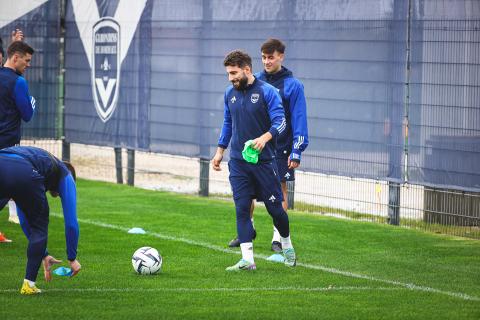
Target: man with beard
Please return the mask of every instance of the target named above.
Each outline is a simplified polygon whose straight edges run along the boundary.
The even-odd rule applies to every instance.
[[[295,177],[294,170],[300,166],[301,154],[308,146],[308,134],[306,104],[303,85],[300,81],[293,76],[292,72],[282,65],[284,58],[285,48],[285,44],[278,39],[271,38],[265,41],[261,47],[262,62],[264,67],[264,71],[254,74],[256,78],[264,81],[272,85],[277,88],[281,96],[287,125],[284,134],[280,135],[277,140],[276,159],[282,189],[283,199],[282,205],[286,212],[288,207],[287,196],[287,181],[294,181]],[[280,236],[275,226],[273,226],[272,251],[278,252],[282,251]],[[229,247],[239,247],[239,242],[238,237],[229,242]],[[253,224],[253,218],[254,202],[252,201],[250,216]]]
[[[231,140],[230,160],[228,164],[230,173],[229,178],[232,189],[236,209],[237,231],[239,237],[242,259],[236,264],[226,269],[228,271],[256,270],[253,254],[253,227],[250,218],[250,209],[253,198],[264,201],[266,208],[279,232],[285,258],[285,265],[292,267],[296,265],[296,255],[290,239],[290,234],[288,217],[282,206],[283,198],[275,160],[276,137],[285,130],[286,125],[284,112],[279,94],[274,87],[254,77],[252,71],[252,61],[248,54],[239,50],[234,50],[225,56],[224,63],[228,77],[232,85],[227,88],[224,97],[224,121],[216,153],[212,161],[213,170],[219,171],[224,152]],[[249,141],[251,147],[259,152],[257,163],[247,162],[241,152]]]

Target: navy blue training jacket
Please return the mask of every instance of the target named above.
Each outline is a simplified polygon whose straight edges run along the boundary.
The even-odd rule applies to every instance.
[[[21,132],[21,120],[28,122],[33,116],[35,108],[35,99],[29,95],[27,81],[20,75],[16,73],[13,69],[6,67],[0,67],[0,149],[12,146],[20,142]]]
[[[242,153],[245,142],[259,137],[269,131],[273,137],[266,145],[259,157],[259,162],[265,162],[270,161],[275,158],[277,136],[284,132],[286,125],[284,111],[281,102],[280,96],[274,87],[263,81],[255,79],[253,83],[247,86],[246,90],[236,90],[231,84],[226,90],[224,97],[224,121],[220,137],[218,142],[218,146],[226,149],[231,139],[231,145],[230,158],[243,160]]]
[[[255,75],[258,79],[265,81],[278,89],[280,95],[282,99],[282,104],[284,108],[287,126],[284,134],[280,135],[277,140],[277,157],[282,158],[286,158],[290,156],[290,159],[300,161],[302,152],[308,147],[308,132],[307,121],[306,102],[303,84],[293,76],[292,72],[286,68],[282,66],[281,70],[273,74],[270,74],[264,71],[260,72]]]

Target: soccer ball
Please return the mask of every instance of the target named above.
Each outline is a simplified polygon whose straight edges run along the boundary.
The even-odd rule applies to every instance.
[[[154,274],[158,272],[161,268],[162,264],[162,258],[159,253],[155,248],[149,247],[141,247],[135,251],[132,257],[132,264],[135,271],[139,274],[145,275]]]

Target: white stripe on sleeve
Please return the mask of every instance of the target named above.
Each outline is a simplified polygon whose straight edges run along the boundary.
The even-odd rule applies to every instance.
[[[286,126],[286,120],[287,119],[283,118],[282,122],[278,128],[277,129],[279,133],[283,132],[285,130]]]
[[[35,110],[36,105],[35,107],[35,105],[36,101],[34,97],[32,95],[30,102],[33,110]]]
[[[299,135],[298,140],[294,145],[294,148],[297,149],[301,148],[300,147],[304,142],[304,136],[300,136]]]

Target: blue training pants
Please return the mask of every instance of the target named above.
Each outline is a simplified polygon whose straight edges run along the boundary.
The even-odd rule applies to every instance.
[[[49,214],[49,209],[44,182],[44,177],[38,173],[28,160],[19,157],[0,155],[0,199],[10,198],[15,201],[17,206],[22,210],[28,223],[30,231],[29,241],[27,251],[27,263],[25,279],[32,281],[36,280],[41,263],[46,251],[48,234]]]

